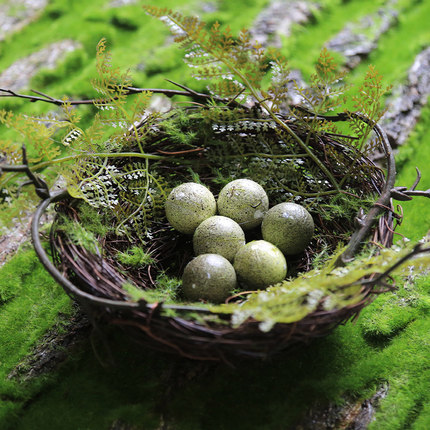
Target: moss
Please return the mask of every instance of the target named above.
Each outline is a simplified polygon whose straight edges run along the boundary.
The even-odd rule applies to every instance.
[[[423,300],[426,293],[424,285],[406,283],[400,286],[394,292],[381,295],[373,306],[372,311],[368,311],[365,317],[361,318],[360,323],[364,336],[370,341],[376,342],[380,341],[389,340],[403,330],[413,321],[430,311],[430,304]]]
[[[423,190],[430,189],[430,178],[428,174],[428,166],[430,162],[430,153],[427,142],[430,125],[430,105],[427,105],[423,110],[418,124],[404,148],[400,149],[399,155],[402,160],[400,174],[398,175],[396,185],[411,187],[416,178],[416,166],[422,173],[422,179],[416,189]],[[423,198],[416,198],[411,201],[401,202],[404,216],[404,221],[397,231],[414,241],[419,240],[430,231],[430,206],[427,199]]]
[[[119,252],[115,257],[123,264],[128,265],[134,267],[139,267],[137,266],[152,264],[154,261],[149,254],[146,253],[142,248],[135,246],[123,252]]]
[[[176,278],[169,277],[164,273],[160,273],[157,277],[156,281],[157,285],[157,290],[142,290],[131,284],[124,284],[123,287],[133,301],[143,300],[152,303],[161,302],[169,304],[170,303],[177,303],[180,287],[181,289],[181,281]],[[170,313],[168,309],[166,313]],[[173,314],[177,315],[173,312]]]
[[[61,223],[58,227],[58,231],[65,231],[73,243],[82,247],[91,253],[96,255],[102,253],[98,246],[98,243],[94,234],[86,228],[83,224],[79,222],[73,221],[67,218],[63,218]]]
[[[196,141],[199,135],[201,125],[197,125],[194,116],[191,116],[185,111],[180,110],[175,112],[176,113],[161,124],[162,131],[166,133],[171,141],[179,145],[188,145],[192,146]],[[197,117],[198,121],[202,121],[202,117]]]
[[[108,211],[100,212],[82,200],[78,205],[80,218],[79,221],[73,220],[65,216],[59,216],[57,230],[66,232],[69,238],[76,244],[81,246],[93,254],[100,254],[102,250],[98,246],[99,239],[107,236],[114,228]],[[143,251],[141,253],[137,247],[132,249],[129,253],[125,252],[119,254],[119,260],[125,264],[139,264],[137,260],[144,258]]]
[[[45,88],[52,84],[63,81],[66,76],[69,77],[76,73],[80,73],[81,69],[88,61],[88,53],[82,48],[71,51],[63,61],[59,63],[55,69],[42,69],[31,79],[30,84],[31,88]]]
[[[430,378],[429,359],[430,347],[428,341],[428,336],[424,333],[430,329],[430,322],[429,317],[412,322],[399,338],[397,342],[384,350],[381,357],[384,363],[390,362],[391,374],[389,378],[390,384],[389,396],[381,402],[380,409],[377,413],[376,418],[379,425],[370,426],[370,428],[391,429],[415,428],[413,424],[420,414],[420,410],[424,404],[428,403],[430,399],[430,394],[428,390],[428,382]]]
[[[357,401],[371,396],[383,380],[387,382],[389,389],[387,398],[383,400],[377,414],[376,428],[402,429],[424,420],[429,399],[426,369],[430,363],[427,335],[430,324],[428,308],[430,277],[417,279],[411,288],[389,295],[392,300],[387,300],[382,295],[370,306],[364,310],[358,324],[350,324],[340,327],[327,337],[313,342],[310,346],[281,354],[269,362],[238,362],[235,369],[224,366],[207,367],[204,374],[176,385],[167,402],[161,400],[160,388],[165,381],[162,369],[173,367],[177,377],[198,364],[146,351],[132,345],[122,336],[108,334],[109,353],[96,340],[96,352],[104,362],[112,353],[116,366],[105,371],[90,349],[84,345],[59,371],[43,384],[44,395],[31,401],[24,410],[14,404],[14,410],[18,418],[14,419],[11,410],[7,416],[10,428],[19,429],[35,428],[43,423],[43,428],[106,428],[118,419],[137,428],[157,428],[159,415],[167,416],[169,424],[178,429],[243,429],[252,428],[273,429],[293,426],[315,401],[322,405],[332,402],[341,404],[344,393],[350,393]],[[385,333],[392,342],[379,345],[367,341],[362,327],[383,310],[393,314],[398,307],[397,294],[402,294],[405,299],[414,301],[417,314],[401,331]],[[57,413],[51,413],[54,404]]]
[[[101,213],[91,206],[84,202],[82,202],[79,206],[80,221],[85,227],[85,229],[100,237],[104,237],[113,230],[108,214],[105,212],[101,212]]]
[[[49,430],[60,428],[65,430],[110,428],[113,422],[121,421],[134,425],[139,429],[158,429],[159,420],[156,408],[160,391],[159,376],[167,362],[160,357],[156,357],[151,353],[141,354],[127,342],[122,347],[117,335],[116,339],[108,338],[108,350],[103,349],[101,341],[95,342],[94,347],[105,364],[108,356],[115,362],[115,367],[103,367],[96,357],[89,343],[85,342],[80,353],[74,355],[67,365],[60,369],[44,388],[44,395],[27,405],[26,410],[14,417],[10,414],[8,424],[1,428],[19,430],[41,428]]]
[[[56,323],[59,312],[70,315],[71,309],[69,299],[37,260],[34,251],[28,249],[18,254],[5,265],[0,272],[0,294],[2,301],[0,308],[0,398],[10,399],[17,402],[25,401],[38,386],[27,386],[6,378],[9,373],[26,355],[48,329]],[[0,414],[13,413],[14,406],[10,412],[7,405],[2,404]]]

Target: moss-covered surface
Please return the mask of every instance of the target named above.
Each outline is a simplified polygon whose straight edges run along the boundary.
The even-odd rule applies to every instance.
[[[46,272],[36,258],[34,251],[30,250],[23,250],[3,267],[0,273],[0,396],[0,425],[4,425],[16,411],[20,410],[29,398],[39,391],[44,378],[33,381],[28,385],[23,385],[7,378],[11,371],[21,362],[47,330],[60,321],[63,316],[70,315],[72,311],[70,301],[60,288]]]
[[[428,104],[422,111],[420,119],[415,129],[411,135],[407,145],[400,150],[399,155],[399,159],[400,171],[398,176],[397,183],[410,187],[415,182],[417,173],[415,168],[418,168],[422,174],[422,178],[419,184],[419,189],[426,190],[430,188],[430,176],[427,174],[430,161],[430,153],[428,143],[428,131],[430,128],[430,107]],[[430,205],[427,199],[416,199],[403,204],[404,219],[407,220],[397,231],[412,240],[418,240],[428,233],[430,225]]]
[[[27,380],[22,376],[10,377],[18,364],[25,367],[26,359],[49,330],[68,330],[64,323],[73,313],[70,300],[45,272],[30,249],[26,247],[0,270],[0,429],[106,429],[124,422],[137,429],[285,429],[294,427],[314,404],[343,403],[345,398],[368,399],[385,383],[388,388],[387,395],[380,403],[370,427],[374,429],[426,429],[430,427],[430,314],[430,277],[401,282],[399,291],[382,295],[364,311],[356,323],[340,327],[327,337],[296,351],[281,354],[272,361],[260,363],[246,362],[231,368],[221,365],[200,364],[146,350],[134,345],[118,333],[109,333],[109,343],[115,364],[104,368],[109,356],[101,339],[84,340],[68,352],[70,358],[55,370]],[[42,71],[33,79],[32,87],[57,97],[67,94],[74,97],[93,96],[89,81],[94,75],[95,46],[101,37],[108,37],[115,64],[123,68],[131,67],[135,84],[144,87],[169,86],[162,79],[167,78],[201,89],[203,84],[192,82],[182,62],[182,52],[166,42],[168,34],[164,27],[143,14],[139,4],[116,9],[108,8],[106,0],[65,2],[53,0],[37,20],[0,44],[0,70],[5,69],[15,61],[58,40],[69,38],[79,41],[83,47],[68,56],[55,71]],[[429,0],[411,2],[400,1],[399,23],[382,37],[378,48],[353,73],[352,81],[360,80],[368,63],[374,63],[385,77],[386,83],[401,83],[416,54],[430,42],[428,27]],[[324,0],[322,9],[315,14],[312,24],[296,28],[284,45],[292,67],[298,67],[308,75],[322,45],[341,29],[345,24],[377,9],[384,1],[358,1]],[[430,126],[430,111],[427,107],[407,145],[398,156],[402,161],[397,184],[410,186],[415,178],[415,165],[424,173],[420,189],[430,188],[427,170],[430,154],[427,137]],[[216,19],[231,25],[233,32],[250,25],[267,0],[216,1],[217,11],[203,14],[210,22]],[[421,239],[430,229],[430,206],[425,198],[403,203],[406,222],[398,231],[415,240]],[[36,113],[50,111],[51,106],[1,98],[0,107]],[[190,12],[203,10],[200,2],[161,0],[153,3]],[[92,115],[92,109],[82,109],[86,116]],[[0,214],[0,220],[8,217]]]

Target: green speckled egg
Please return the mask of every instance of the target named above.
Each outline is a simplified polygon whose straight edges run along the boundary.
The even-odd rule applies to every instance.
[[[216,214],[216,202],[212,193],[205,186],[195,183],[184,183],[174,188],[169,195],[165,203],[165,210],[167,219],[173,228],[184,234],[193,234],[198,225],[204,220]]]
[[[281,203],[270,209],[265,216],[262,223],[262,231],[263,239],[274,244],[286,255],[293,255],[303,252],[306,247],[309,243],[314,233],[314,224],[313,219],[309,212],[302,206],[294,203]]]
[[[240,248],[235,257],[234,262],[234,266],[238,279],[241,283],[245,284],[246,288],[263,289],[270,285],[280,282],[285,279],[287,271],[287,264],[284,256],[278,248],[271,243],[263,240],[257,240],[251,242]]]
[[[222,216],[213,216],[203,221],[197,228],[193,237],[193,244],[195,256],[196,255],[212,253],[221,255],[232,263],[234,257],[241,246],[245,245],[245,235],[241,227],[232,219]]]
[[[267,194],[259,184],[249,179],[238,179],[227,184],[220,192],[217,202],[219,214],[230,218],[237,222],[244,230],[248,230],[260,225],[264,216],[268,209],[269,203]]]
[[[189,300],[194,301],[202,299],[215,303],[220,303],[230,296],[231,291],[235,289],[237,284],[235,271],[231,263],[226,259],[220,255],[214,254],[202,254],[193,259],[185,268],[182,278],[182,289],[185,297]]]

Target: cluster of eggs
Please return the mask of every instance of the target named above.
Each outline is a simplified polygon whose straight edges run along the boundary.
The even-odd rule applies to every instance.
[[[280,203],[269,209],[269,199],[264,189],[257,183],[248,179],[238,179],[227,184],[220,192],[217,200],[205,186],[195,183],[184,183],[173,189],[167,198],[165,206],[166,216],[172,227],[184,234],[193,235],[193,247],[196,257],[185,267],[182,279],[183,294],[190,300],[204,299],[215,303],[224,301],[237,286],[237,282],[251,289],[262,289],[285,279],[287,271],[287,264],[285,256],[301,253],[309,243],[315,230],[312,217],[304,207],[294,203]],[[245,231],[261,227],[262,240],[256,240],[246,243]]]

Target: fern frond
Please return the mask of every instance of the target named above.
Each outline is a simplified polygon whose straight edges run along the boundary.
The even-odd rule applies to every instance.
[[[357,135],[360,140],[359,145],[360,149],[364,146],[373,128],[373,124],[376,124],[382,117],[386,110],[383,101],[383,97],[391,88],[391,86],[384,86],[382,82],[382,77],[373,65],[369,65],[368,70],[365,76],[362,84],[359,88],[357,94],[352,97],[354,103],[354,107],[358,112],[366,117],[370,121],[359,129]]]
[[[288,67],[287,62],[285,58],[280,56],[273,52],[270,56],[272,57],[271,64],[271,78],[270,85],[267,91],[267,96],[270,96],[272,107],[273,112],[279,112],[281,104],[288,99],[288,94],[289,90],[288,85],[291,81],[290,76],[290,71]]]
[[[222,81],[213,88],[223,90],[222,94],[229,96],[236,95],[230,82],[233,76],[236,81],[234,85],[236,89],[246,89],[249,96],[252,92],[250,87],[260,90],[261,82],[268,68],[268,63],[266,54],[262,47],[256,42],[252,43],[248,30],[242,30],[237,38],[233,38],[229,27],[221,30],[219,23],[215,22],[208,31],[205,24],[195,17],[186,17],[177,12],[152,6],[144,6],[144,10],[150,15],[160,19],[167,24],[175,37],[175,41],[188,51],[185,58],[188,65],[198,70],[193,70],[197,78],[201,79],[205,78],[209,79],[216,77]]]
[[[118,67],[113,67],[111,63],[111,55],[106,46],[106,39],[102,38],[97,45],[96,58],[96,69],[98,76],[91,81],[94,89],[102,96],[94,103],[98,107],[107,110],[114,110],[124,106],[128,92],[128,87],[131,86],[131,78],[128,71],[122,73]]]
[[[322,115],[335,110],[343,105],[346,100],[344,95],[347,88],[342,81],[346,73],[345,71],[338,71],[338,66],[333,57],[327,49],[323,47],[315,67],[315,73],[311,76],[309,88],[302,90],[301,94],[304,98],[305,104],[310,111],[318,115]]]
[[[41,119],[20,114],[14,114],[11,112],[0,111],[0,120],[5,126],[14,130],[21,137],[21,141],[31,143],[28,147],[28,158],[29,162],[38,162],[42,160],[52,160],[60,154],[59,146],[53,138],[54,133],[60,128],[65,126],[65,122],[59,122],[57,121],[45,124]]]

